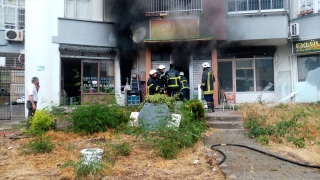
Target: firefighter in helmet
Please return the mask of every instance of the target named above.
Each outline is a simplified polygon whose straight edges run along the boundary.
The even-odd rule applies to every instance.
[[[208,62],[204,62],[202,65],[203,71],[201,84],[201,88],[203,92],[204,98],[205,99],[207,103],[208,109],[211,109],[213,113],[214,111],[214,101],[213,97],[214,91],[214,86],[215,78],[212,70],[209,63]]]
[[[159,87],[156,80],[157,75],[157,71],[155,69],[151,69],[149,73],[150,77],[147,82],[147,86],[148,92],[149,95],[153,95],[159,93],[160,91]]]
[[[170,64],[170,68],[165,74],[167,78],[167,93],[169,96],[173,96],[175,94],[179,91],[180,76],[178,71],[174,69],[176,68],[175,67],[174,64]]]
[[[157,78],[157,82],[161,91],[163,91],[159,94],[164,94],[166,86],[167,81],[167,77],[165,75],[165,67],[164,65],[160,65],[158,68],[157,75],[156,80]]]
[[[189,100],[189,94],[190,90],[188,81],[186,77],[184,76],[184,72],[180,72],[180,85],[179,87],[181,95],[180,98],[182,100]]]

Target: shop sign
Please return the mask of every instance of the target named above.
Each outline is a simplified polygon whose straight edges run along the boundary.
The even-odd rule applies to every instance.
[[[320,39],[314,39],[312,40],[303,41],[295,42],[293,44],[293,54],[302,54],[309,53],[320,52]]]
[[[198,38],[199,36],[199,22],[198,18],[184,18],[182,19],[173,19],[155,20],[151,20],[151,39],[179,39],[194,38]]]

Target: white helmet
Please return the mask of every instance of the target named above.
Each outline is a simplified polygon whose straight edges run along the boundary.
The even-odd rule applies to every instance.
[[[163,65],[161,65],[157,68],[161,70],[166,68],[165,67],[164,65]]]
[[[154,69],[152,69],[151,71],[150,69],[149,75],[152,75],[158,72]]]
[[[181,71],[180,74],[182,76],[184,76],[184,72]]]
[[[203,69],[204,68],[210,67],[210,64],[208,62],[204,62],[202,65]]]

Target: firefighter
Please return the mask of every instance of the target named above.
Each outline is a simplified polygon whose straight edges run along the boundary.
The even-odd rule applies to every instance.
[[[184,76],[184,72],[180,72],[180,84],[179,88],[181,93],[180,99],[184,101],[185,100],[189,100],[189,94],[190,90],[188,81],[186,77]]]
[[[160,65],[158,68],[157,75],[157,82],[161,91],[163,91],[159,94],[164,94],[167,80],[167,77],[165,75],[165,67],[164,65]]]
[[[157,75],[157,71],[155,69],[151,69],[149,73],[150,77],[147,82],[147,86],[148,92],[149,95],[153,95],[158,93],[160,92],[159,85],[158,87],[156,79]]]
[[[169,96],[173,96],[175,94],[179,91],[180,76],[178,71],[174,69],[176,68],[175,67],[174,64],[170,64],[170,68],[165,74],[165,75],[167,78],[167,93]]]
[[[209,111],[211,109],[213,113],[214,111],[214,101],[213,97],[214,91],[214,86],[215,78],[212,70],[209,63],[208,62],[204,62],[202,65],[203,70],[201,88],[203,92],[204,98],[206,100]]]

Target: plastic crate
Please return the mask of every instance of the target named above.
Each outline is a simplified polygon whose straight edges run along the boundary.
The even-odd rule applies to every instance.
[[[134,95],[128,95],[127,100],[128,106],[133,105],[139,105],[140,103],[140,96]]]

